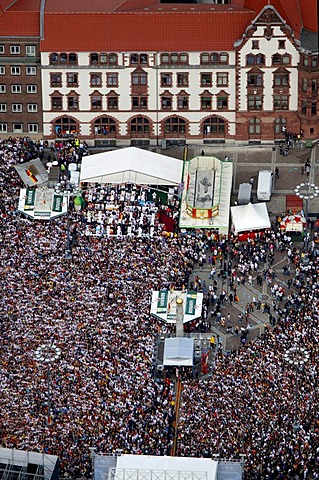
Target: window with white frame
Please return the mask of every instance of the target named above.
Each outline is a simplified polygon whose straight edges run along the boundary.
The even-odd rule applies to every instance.
[[[36,47],[33,45],[27,45],[26,48],[26,57],[33,57],[33,59],[36,55]]]
[[[7,104],[5,103],[0,103],[0,112],[6,112],[7,110]]]
[[[12,112],[16,113],[18,112],[22,112],[22,104],[18,103],[13,103],[12,106]]]
[[[0,93],[6,93],[6,85],[2,84],[0,84]]]
[[[7,123],[0,123],[0,132],[2,133],[7,132]]]
[[[29,75],[36,75],[37,71],[36,73],[36,67],[34,66],[27,66],[26,69],[26,74]]]
[[[11,75],[21,75],[21,67],[19,66],[11,66]]]
[[[37,93],[37,85],[30,84],[28,85],[27,86],[27,93]]]
[[[4,54],[5,51],[4,46],[5,45],[0,45],[0,54]]]
[[[27,109],[29,113],[33,113],[37,112],[37,104],[33,103],[27,105]]]
[[[22,91],[22,86],[19,84],[12,84],[11,87],[11,92],[16,94],[20,94]]]
[[[0,66],[0,75],[5,75],[6,71],[5,66]]]
[[[11,45],[10,48],[10,54],[13,55],[19,55],[20,53],[20,45]]]
[[[31,133],[38,133],[38,124],[36,123],[31,123],[29,124],[28,125],[28,132]]]
[[[22,133],[23,131],[23,124],[21,123],[13,123],[13,132],[16,133]]]

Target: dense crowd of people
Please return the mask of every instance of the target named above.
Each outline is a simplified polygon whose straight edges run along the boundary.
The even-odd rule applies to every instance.
[[[170,455],[173,440],[174,398],[174,381],[154,376],[154,349],[157,336],[163,325],[150,315],[151,289],[182,288],[188,284],[193,267],[208,262],[211,266],[211,279],[206,286],[198,279],[196,288],[205,292],[206,312],[220,310],[225,299],[214,295],[214,281],[222,282],[226,276],[235,302],[236,283],[254,282],[258,275],[262,282],[267,281],[275,293],[270,317],[275,319],[258,340],[244,342],[241,351],[227,354],[218,349],[209,378],[202,379],[195,375],[185,375],[178,431],[178,455],[208,457],[217,454],[223,458],[238,459],[240,454],[246,455],[246,479],[319,479],[318,359],[319,349],[318,306],[319,302],[318,263],[315,244],[311,244],[309,263],[303,263],[299,250],[288,236],[271,230],[261,239],[240,244],[234,239],[220,238],[215,230],[206,233],[163,235],[160,228],[151,235],[87,235],[89,207],[85,209],[81,222],[74,213],[73,222],[77,222],[77,237],[72,247],[72,260],[65,260],[66,218],[42,222],[25,219],[17,210],[20,181],[13,167],[27,157],[36,155],[34,143],[26,139],[0,140],[0,229],[1,255],[0,274],[2,282],[0,333],[1,342],[0,369],[0,446],[57,454],[61,462],[61,475],[70,478],[89,478],[92,466],[89,447],[104,453],[117,452],[154,455]],[[300,429],[294,432],[292,428],[295,414],[296,371],[284,358],[285,352],[296,344],[310,351],[310,359],[298,372],[298,414]],[[41,344],[52,343],[61,349],[61,356],[50,365],[52,420],[48,415],[47,366],[36,360],[35,351]],[[272,264],[275,251],[289,252],[291,288],[282,292]],[[122,201],[122,218],[131,220],[139,204],[129,196]],[[155,199],[144,213],[156,227],[158,208]],[[100,191],[98,195],[118,195],[122,192]],[[201,323],[206,330],[210,325],[205,317]],[[87,199],[96,192],[87,190]]]

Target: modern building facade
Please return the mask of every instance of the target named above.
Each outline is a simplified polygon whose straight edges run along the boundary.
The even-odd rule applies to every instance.
[[[254,144],[280,139],[284,130],[294,133],[303,132],[305,139],[319,139],[317,115],[319,67],[315,0],[291,0],[288,8],[284,0],[235,0],[224,4],[210,2],[201,4],[165,3],[158,0],[117,0],[81,2],[65,2],[49,0],[16,0],[5,7],[0,15],[0,27],[10,17],[24,13],[30,17],[30,36],[18,42],[18,25],[7,26],[6,35],[0,36],[0,48],[7,44],[3,58],[5,91],[1,94],[8,104],[0,112],[2,134],[40,134],[49,139],[77,135],[93,145],[156,145],[194,143],[200,144],[249,141]],[[17,57],[8,55],[16,44],[25,52],[34,44],[35,56],[31,60],[24,52],[19,77],[23,101],[13,89],[19,72]]]

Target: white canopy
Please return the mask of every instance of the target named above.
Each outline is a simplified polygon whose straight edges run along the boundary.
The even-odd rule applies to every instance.
[[[131,183],[141,185],[179,185],[181,181],[183,162],[177,159],[134,147],[110,151],[83,157],[82,162],[80,178],[81,182],[101,183],[102,184],[109,183],[114,184]]]
[[[184,457],[160,456],[142,455],[124,454],[116,457],[116,471],[114,478],[121,480],[136,480],[145,479],[172,480],[216,480],[217,476],[218,462],[208,458]]]
[[[164,351],[163,366],[193,366],[194,340],[194,338],[172,337],[174,338],[166,338],[164,344]]]
[[[266,203],[260,203],[252,204],[250,203],[246,205],[231,207],[231,214],[233,227],[236,234],[240,232],[247,231],[260,230],[270,228],[270,222],[268,213]]]

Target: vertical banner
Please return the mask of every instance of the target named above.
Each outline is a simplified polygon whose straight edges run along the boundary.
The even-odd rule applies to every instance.
[[[24,210],[32,210],[34,209],[35,201],[35,196],[36,190],[33,188],[27,188],[26,191],[26,195],[24,207]]]
[[[186,301],[185,315],[195,315],[196,311],[196,304],[197,294],[195,293],[193,294],[187,294]]]
[[[63,208],[63,195],[54,194],[53,200],[52,211],[55,212],[61,213]]]
[[[167,309],[168,297],[168,290],[160,290],[159,293],[157,307],[157,313],[165,313]]]

